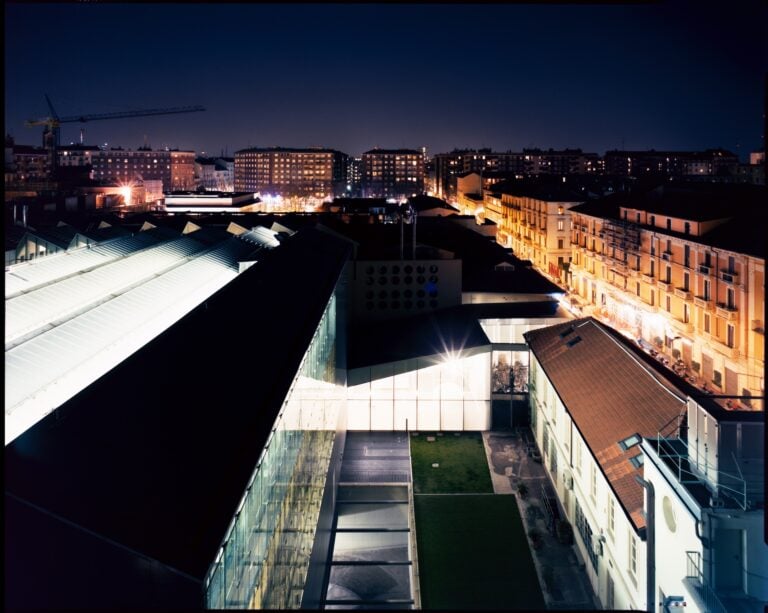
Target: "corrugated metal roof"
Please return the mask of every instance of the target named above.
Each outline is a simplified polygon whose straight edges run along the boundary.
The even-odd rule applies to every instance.
[[[63,278],[113,261],[119,258],[178,236],[178,233],[161,229],[157,229],[119,238],[88,247],[84,247],[74,250],[50,255],[28,262],[20,263],[9,267],[5,274],[5,295],[6,299]]]
[[[638,454],[639,448],[620,449],[618,442],[634,434],[652,438],[685,410],[685,395],[660,374],[644,363],[616,337],[590,317],[529,332],[524,336],[620,502],[638,530],[646,526],[643,511],[643,489],[635,480],[635,476],[642,476],[643,470],[630,464],[629,459]]]
[[[199,251],[200,243],[191,235],[115,263],[100,279],[100,283],[110,283],[119,264],[121,275],[141,277],[144,281],[116,296],[106,296],[103,285],[99,294],[108,299],[6,351],[5,356],[5,420],[7,444],[50,412],[128,357],[237,276],[241,259],[253,260],[254,244],[239,237],[231,237],[214,244],[208,251]],[[41,289],[33,294],[46,297],[37,316],[50,317],[52,300],[76,300],[74,285],[58,297]],[[196,255],[191,261],[178,265],[178,259]],[[62,290],[63,282],[50,287],[53,292]]]

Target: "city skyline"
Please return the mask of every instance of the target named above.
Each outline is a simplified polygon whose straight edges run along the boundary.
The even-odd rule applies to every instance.
[[[25,128],[24,120],[49,115],[43,94],[49,94],[60,116],[199,104],[206,106],[206,113],[64,125],[61,144],[79,141],[82,126],[85,143],[133,148],[143,145],[189,149],[212,156],[253,146],[330,147],[356,156],[371,148],[427,147],[430,154],[464,147],[503,150],[579,148],[600,154],[612,149],[698,150],[723,146],[747,160],[749,152],[763,147],[766,58],[765,4],[741,1],[728,14],[687,2],[622,5],[365,5],[171,4],[167,5],[9,4],[6,9],[6,130],[20,143],[40,144],[40,128]]]

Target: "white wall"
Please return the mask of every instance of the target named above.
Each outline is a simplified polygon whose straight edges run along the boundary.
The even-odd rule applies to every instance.
[[[575,544],[584,563],[593,589],[603,605],[607,606],[607,576],[609,572],[614,582],[614,609],[645,609],[646,565],[647,542],[640,538],[610,487],[606,478],[535,357],[531,353],[531,381],[536,385],[530,396],[531,406],[536,409],[535,430],[536,441],[544,457],[543,446],[544,428],[549,428],[549,448],[554,444],[557,451],[557,475],[552,475],[551,452],[542,459],[562,507],[573,527]],[[596,573],[588,557],[587,550],[576,525],[575,502],[576,499],[594,534],[603,534],[603,555],[598,557],[598,565]],[[634,576],[629,572],[629,544],[630,534],[636,539],[636,570]],[[613,500],[614,531],[609,530],[609,501]],[[573,489],[566,493],[564,474],[573,476]],[[594,496],[592,490],[592,470],[594,466],[596,476]]]

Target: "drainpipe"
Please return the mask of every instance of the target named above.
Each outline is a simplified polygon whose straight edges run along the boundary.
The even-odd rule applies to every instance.
[[[653,484],[636,475],[635,480],[646,489],[647,496],[646,526],[647,534],[646,573],[646,585],[647,587],[646,594],[647,603],[646,610],[650,613],[656,612],[655,601],[655,496]]]

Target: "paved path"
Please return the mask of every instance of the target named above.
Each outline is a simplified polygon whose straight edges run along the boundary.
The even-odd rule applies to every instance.
[[[526,533],[535,528],[543,537],[543,546],[537,550],[531,550],[547,608],[551,610],[596,610],[600,608],[594,596],[587,576],[575,547],[561,544],[547,529],[540,485],[549,481],[542,465],[529,458],[524,442],[518,432],[483,432],[483,439],[495,494],[516,494],[518,485],[523,482],[527,485],[529,493],[525,499],[515,496]]]

